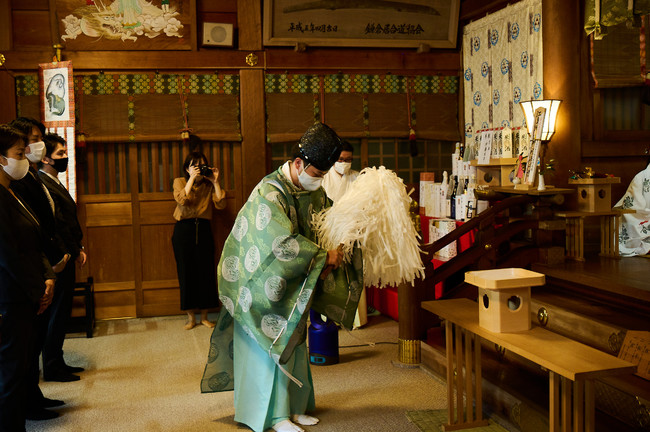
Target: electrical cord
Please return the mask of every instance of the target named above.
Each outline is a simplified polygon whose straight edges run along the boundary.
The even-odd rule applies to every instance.
[[[396,345],[399,343],[395,342],[374,342],[370,343],[354,345],[339,346],[339,348],[348,348],[367,347],[373,347],[380,344],[385,344]]]

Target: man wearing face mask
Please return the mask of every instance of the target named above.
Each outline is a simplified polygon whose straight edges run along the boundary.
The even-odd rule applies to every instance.
[[[306,324],[310,307],[338,322],[351,326],[362,285],[362,266],[360,257],[353,257],[353,264],[342,264],[342,254],[338,249],[327,251],[317,245],[311,222],[313,214],[330,205],[321,184],[324,175],[339,158],[341,143],[335,132],[323,123],[316,123],[308,129],[294,149],[293,159],[267,176],[257,185],[240,211],[224,246],[217,272],[220,297],[223,306],[211,339],[210,353],[201,385],[202,392],[234,391],[235,421],[245,424],[255,431],[263,431],[269,428],[279,432],[303,431],[299,425],[315,425],[319,420],[305,413],[314,410],[315,401],[306,345]]]
[[[63,251],[62,245],[58,244],[55,239],[56,225],[54,216],[55,210],[54,203],[47,189],[43,184],[38,175],[37,170],[45,151],[45,145],[43,141],[45,130],[43,124],[32,118],[20,117],[11,122],[10,126],[15,128],[24,134],[27,138],[25,153],[29,163],[29,169],[27,175],[20,180],[12,182],[12,188],[30,207],[36,215],[47,237],[45,247],[45,253],[55,272],[63,269],[69,258]]]
[[[64,253],[63,245],[56,240],[55,205],[51,195],[38,176],[37,166],[44,154],[45,146],[43,142],[43,135],[45,131],[44,125],[33,118],[19,117],[9,124],[27,136],[25,152],[28,163],[28,170],[26,175],[19,180],[12,180],[11,187],[16,194],[33,212],[39,222],[44,235],[43,250],[54,271],[58,272],[64,268],[70,257]],[[32,361],[30,376],[30,384],[28,394],[28,406],[27,420],[45,420],[57,417],[58,413],[49,409],[55,407],[63,405],[64,401],[46,398],[38,385],[40,377],[39,366],[39,353],[45,339],[49,321],[50,310],[49,308],[37,317],[36,344],[38,348]],[[54,295],[53,286],[46,294],[51,300]]]
[[[322,185],[330,199],[335,202],[344,195],[353,181],[358,177],[359,173],[351,168],[353,157],[353,147],[346,141],[342,141],[342,150],[338,160],[334,165],[332,169],[324,176]]]
[[[75,202],[58,178],[58,174],[66,171],[68,166],[68,159],[65,139],[56,134],[47,134],[44,139],[46,151],[41,163],[39,174],[41,180],[48,190],[55,203],[56,215],[57,238],[60,244],[64,245],[64,251],[70,258],[65,267],[57,273],[54,297],[51,308],[49,323],[42,352],[43,362],[43,376],[45,381],[60,381],[65,382],[79,380],[79,376],[72,373],[84,371],[83,367],[73,367],[65,364],[63,356],[63,348],[66,326],[71,314],[74,286],[76,278],[75,260],[82,266],[86,263],[86,254],[81,243],[83,235],[77,216],[77,207]]]
[[[52,293],[55,275],[43,252],[42,245],[44,238],[41,225],[29,205],[18,197],[11,185],[28,174],[29,164],[25,157],[25,136],[17,130],[6,125],[0,125],[0,335],[0,431],[24,431],[33,379],[33,359],[38,359],[37,334],[38,318],[48,307],[52,299],[46,293]]]

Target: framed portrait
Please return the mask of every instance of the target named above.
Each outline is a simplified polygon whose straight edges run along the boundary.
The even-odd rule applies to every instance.
[[[419,47],[424,44],[432,48],[456,48],[460,0],[314,0],[264,0],[264,45],[295,45],[301,43],[311,46],[378,47],[394,48],[401,47]]]
[[[195,0],[52,0],[55,6],[53,10],[58,24],[61,42],[69,50],[190,50],[196,42],[194,25],[195,19]]]
[[[74,90],[72,62],[66,61],[42,64],[39,64],[39,84],[40,90],[39,94],[41,119],[46,128],[75,127],[75,111]]]

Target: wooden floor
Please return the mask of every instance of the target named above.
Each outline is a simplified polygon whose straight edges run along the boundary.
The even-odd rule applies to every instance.
[[[616,295],[639,301],[650,305],[650,258],[644,257],[630,257],[615,259],[596,256],[587,256],[585,262],[566,260],[564,264],[550,266],[538,264],[532,265],[532,270],[543,273],[548,277],[568,281],[580,285],[587,286]]]

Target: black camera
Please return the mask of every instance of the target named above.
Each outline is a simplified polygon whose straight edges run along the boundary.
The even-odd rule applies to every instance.
[[[208,165],[204,164],[199,166],[199,171],[202,176],[207,177],[212,177],[213,175],[212,167],[211,167]]]

